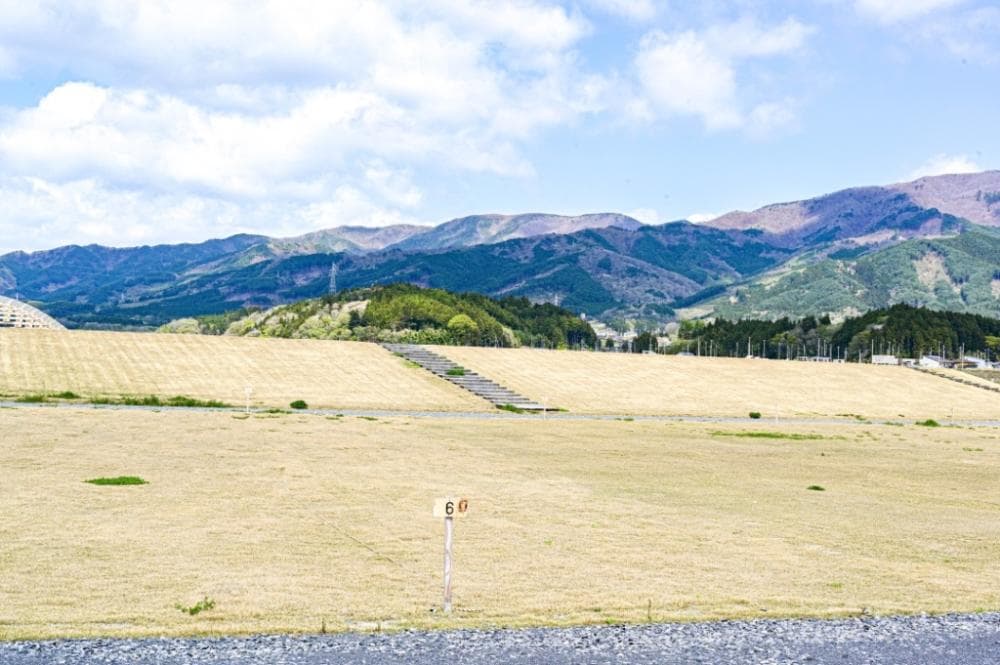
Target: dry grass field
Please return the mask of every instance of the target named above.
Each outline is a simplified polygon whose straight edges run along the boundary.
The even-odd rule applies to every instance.
[[[387,419],[181,411],[119,411],[41,407],[0,410],[0,639],[85,635],[143,635],[502,625],[702,619],[729,617],[1000,610],[1000,444],[997,429],[844,424],[780,426],[781,439],[744,436],[780,429],[774,422],[733,425],[641,421],[491,420],[408,418]],[[432,499],[450,492],[470,498],[470,515],[456,523],[455,615],[430,612],[440,601],[442,523],[431,516]],[[136,474],[149,482],[138,486],[94,486],[85,479]],[[208,597],[216,606],[195,616],[179,611]]]
[[[549,406],[565,408],[580,413],[746,416],[752,410],[767,416],[795,417],[852,414],[875,418],[1000,419],[1000,395],[905,368],[850,364],[833,364],[740,359],[593,353],[524,349],[498,349],[463,347],[435,347],[436,351],[458,363]]]
[[[177,395],[244,405],[246,385],[251,385],[253,405],[287,408],[292,400],[302,400],[317,408],[423,410],[489,410],[488,403],[418,368],[413,368],[378,346],[364,343],[133,333],[0,329],[0,394],[21,395],[30,393],[72,391],[84,397],[129,395],[170,397]]]

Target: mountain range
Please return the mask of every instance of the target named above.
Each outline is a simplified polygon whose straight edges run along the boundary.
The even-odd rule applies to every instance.
[[[0,256],[0,294],[25,298],[71,326],[155,326],[177,317],[216,313],[248,306],[267,307],[340,289],[401,281],[427,286],[497,295],[522,295],[600,317],[624,316],[666,319],[676,314],[775,317],[825,313],[840,316],[899,302],[1000,316],[1000,170],[975,174],[939,176],[891,186],[854,188],[802,201],[772,205],[750,212],[734,211],[702,225],[681,221],[648,226],[622,214],[606,213],[572,217],[543,214],[466,216],[434,227],[403,225],[377,228],[340,227],[286,239],[246,234],[202,243],[130,248],[71,246],[31,253],[15,252]]]

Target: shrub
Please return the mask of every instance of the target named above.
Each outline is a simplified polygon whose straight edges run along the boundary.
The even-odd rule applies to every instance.
[[[132,406],[138,406],[159,407],[163,406],[180,407],[223,408],[231,406],[218,400],[202,400],[180,395],[162,399],[156,395],[140,396],[130,396],[126,395],[117,400],[111,399],[98,401],[96,398],[92,403],[111,404],[120,404]]]
[[[463,313],[459,313],[449,319],[446,326],[448,331],[455,337],[456,341],[467,344],[474,344],[478,342],[480,330],[478,324],[469,316]]]
[[[290,403],[290,408],[300,410],[307,409],[308,407],[307,403],[303,400],[296,400]]]
[[[915,424],[919,426],[930,427],[939,427],[940,425],[936,420],[932,419],[928,419],[923,421],[917,421]]]
[[[196,615],[203,611],[209,610],[215,607],[215,601],[206,596],[202,600],[189,607],[185,607],[179,604],[175,605],[176,609],[192,616]]]
[[[117,477],[101,477],[87,480],[84,482],[96,485],[105,486],[136,485],[142,485],[147,484],[147,481],[137,476],[119,476]]]
[[[41,403],[49,401],[47,395],[43,394],[30,394],[28,395],[24,395],[16,398],[15,401],[21,403]]]
[[[131,406],[163,406],[163,402],[156,396],[147,396],[143,397],[139,396],[122,396],[118,403]],[[113,400],[108,403],[115,403]]]
[[[761,413],[759,412],[753,411],[749,413],[749,418],[754,419],[760,419],[761,417]]]
[[[818,491],[825,491],[825,487],[818,485],[811,485],[806,488],[807,490]]]
[[[168,399],[165,403],[169,406],[182,407],[222,408],[231,406],[223,402],[216,400],[201,400],[184,396],[176,396]]]
[[[448,369],[446,373],[449,376],[464,376],[466,372],[463,367],[453,367],[455,368]]]

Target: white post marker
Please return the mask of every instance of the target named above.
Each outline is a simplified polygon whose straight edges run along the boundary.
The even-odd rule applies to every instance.
[[[464,498],[445,497],[435,499],[433,517],[444,518],[445,522],[444,569],[444,613],[450,613],[452,609],[452,548],[454,524],[454,517],[464,517],[468,509],[468,500]]]

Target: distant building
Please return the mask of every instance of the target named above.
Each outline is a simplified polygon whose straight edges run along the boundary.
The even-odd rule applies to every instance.
[[[877,354],[872,356],[872,364],[879,365],[891,365],[895,366],[900,364],[899,359],[895,355],[887,354]]]
[[[0,296],[0,327],[25,328],[64,329],[63,325],[48,315],[38,309],[18,300]]]
[[[920,367],[929,368],[938,368],[945,367],[947,362],[943,357],[935,355],[922,355],[918,363]]]

